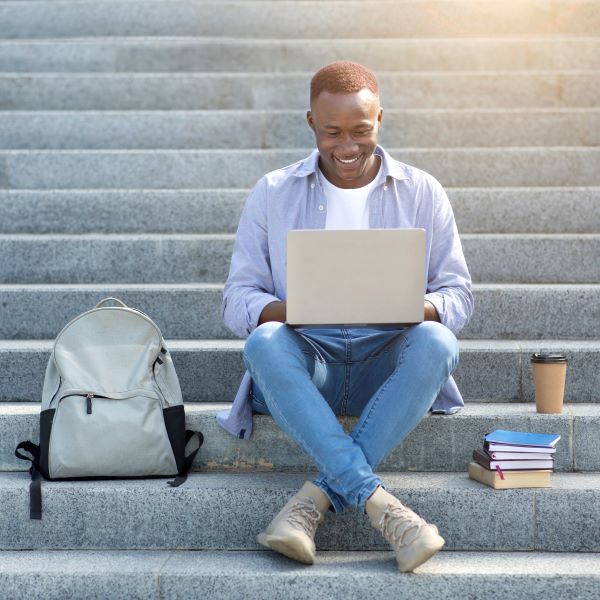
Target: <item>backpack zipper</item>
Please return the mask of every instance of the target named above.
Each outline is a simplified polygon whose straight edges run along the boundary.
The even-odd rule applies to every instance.
[[[47,408],[51,408],[54,401],[58,394],[59,393],[62,382],[62,378],[59,374],[59,380],[58,385],[55,391],[51,397],[49,402],[48,403]]]
[[[92,415],[92,399],[95,395],[91,393],[88,393],[86,397],[86,411],[88,415]]]
[[[56,400],[56,409],[63,399],[73,396],[83,396],[85,400],[86,412],[88,414],[92,414],[92,398],[100,398],[118,400],[123,400],[137,396],[142,396],[158,400],[162,405],[163,401],[160,394],[144,389],[133,390],[126,392],[119,392],[108,394],[98,394],[84,390],[70,389]]]
[[[152,375],[154,383],[155,388],[163,404],[163,408],[169,407],[170,403],[168,402],[164,393],[158,381],[158,374],[161,366],[163,365],[164,361],[158,356],[154,362],[152,368]],[[166,353],[165,349],[161,347],[161,353]]]

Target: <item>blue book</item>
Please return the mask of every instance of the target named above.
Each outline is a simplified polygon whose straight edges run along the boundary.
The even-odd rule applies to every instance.
[[[554,448],[561,436],[554,434],[545,434],[524,432],[520,432],[498,429],[486,435],[484,439],[487,444],[501,444],[519,446],[531,446],[549,448]]]

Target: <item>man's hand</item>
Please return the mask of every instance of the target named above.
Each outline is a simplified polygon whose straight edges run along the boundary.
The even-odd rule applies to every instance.
[[[424,321],[434,321],[441,322],[437,310],[433,304],[425,299],[424,306]]]
[[[258,321],[258,325],[271,321],[275,321],[285,323],[286,319],[286,301],[275,301],[270,303],[263,309],[261,313]]]
[[[273,321],[285,323],[286,321],[286,301],[275,301],[268,304],[261,313],[259,318],[258,325],[260,325],[266,322]],[[430,302],[426,300],[424,304],[424,320],[429,321],[435,321],[440,322],[439,315],[434,305]]]

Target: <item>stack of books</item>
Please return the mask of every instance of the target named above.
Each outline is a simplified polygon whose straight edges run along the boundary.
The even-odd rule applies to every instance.
[[[470,462],[468,468],[469,477],[497,489],[536,487],[550,487],[550,480],[554,465],[553,457],[560,435],[519,432],[504,430],[497,430],[486,435],[484,439],[483,449],[476,449],[473,453],[474,462]]]

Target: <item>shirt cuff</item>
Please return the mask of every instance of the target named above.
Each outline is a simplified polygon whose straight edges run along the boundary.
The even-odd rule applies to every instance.
[[[424,299],[432,304],[436,309],[440,319],[441,323],[447,326],[446,320],[445,301],[444,294],[440,292],[431,292],[424,295]]]
[[[257,327],[260,316],[264,308],[269,304],[275,301],[280,301],[280,298],[271,294],[263,293],[256,296],[251,299],[247,306],[247,313],[248,319],[247,323],[248,331],[248,336]]]

